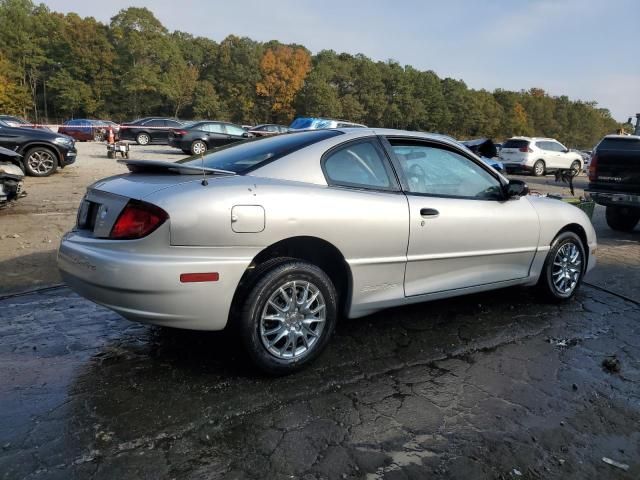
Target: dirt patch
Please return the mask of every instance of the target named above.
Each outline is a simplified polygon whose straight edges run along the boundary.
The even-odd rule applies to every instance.
[[[107,157],[105,144],[92,142],[77,143],[78,158],[75,164],[68,166],[49,177],[42,178],[26,177],[25,182],[26,197],[21,199],[11,207],[0,211],[0,294],[9,293],[59,283],[60,279],[56,265],[56,252],[62,235],[73,227],[78,206],[88,185],[102,178],[127,172],[126,167]],[[175,160],[184,156],[179,150],[163,145],[155,145],[146,147],[133,146],[129,156],[134,159],[162,159]]]

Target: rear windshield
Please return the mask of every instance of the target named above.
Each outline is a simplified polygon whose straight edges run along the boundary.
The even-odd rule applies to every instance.
[[[239,174],[247,173],[264,164],[331,137],[343,134],[336,130],[318,130],[314,131],[299,132],[264,138],[258,138],[222,147],[210,152],[202,157],[194,156],[175,162],[183,164],[212,168],[232,171]]]
[[[508,140],[504,143],[502,147],[503,149],[508,148],[513,148],[518,149],[529,146],[529,141],[525,140],[515,139],[510,139],[512,140]]]
[[[597,148],[600,150],[608,149],[613,150],[640,151],[640,138],[628,137],[630,138],[604,138],[600,143]]]

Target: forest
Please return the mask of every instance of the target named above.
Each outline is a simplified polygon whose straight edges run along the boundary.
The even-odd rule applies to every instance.
[[[470,89],[461,79],[441,78],[432,71],[421,71],[393,60],[375,61],[362,54],[355,55],[326,50],[313,54],[302,45],[286,45],[277,41],[259,42],[249,38],[230,35],[220,42],[179,31],[168,31],[149,9],[132,7],[120,11],[106,25],[93,18],[54,12],[44,5],[25,0],[0,0],[0,113],[21,115],[37,123],[58,122],[72,118],[104,118],[122,122],[142,116],[154,115],[225,120],[246,124],[273,122],[287,124],[297,115],[340,118],[368,125],[443,133],[462,139],[484,136],[500,140],[515,135],[547,136],[556,138],[573,148],[591,148],[605,134],[614,132],[619,126],[606,108],[600,108],[595,102],[570,100],[567,96],[552,96],[538,87],[520,91]]]

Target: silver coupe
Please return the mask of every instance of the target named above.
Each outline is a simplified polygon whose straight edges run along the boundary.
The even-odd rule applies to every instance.
[[[261,369],[273,374],[289,373],[311,362],[327,345],[339,317],[359,317],[385,308],[517,285],[537,286],[550,299],[560,301],[573,297],[585,273],[595,266],[596,236],[589,218],[578,208],[557,200],[528,195],[526,183],[507,179],[457,142],[439,135],[383,129],[360,128],[305,131],[249,141],[176,162],[123,160],[131,172],[98,181],[89,187],[80,207],[75,228],[63,237],[57,258],[63,278],[76,292],[132,320],[188,329],[219,330],[231,325],[238,331],[250,357]]]

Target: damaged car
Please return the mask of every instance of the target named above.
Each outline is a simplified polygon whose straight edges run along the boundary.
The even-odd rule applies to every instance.
[[[23,184],[24,184],[24,171],[22,170],[21,155],[13,151],[0,146],[0,208],[7,206],[11,202],[25,195]]]

